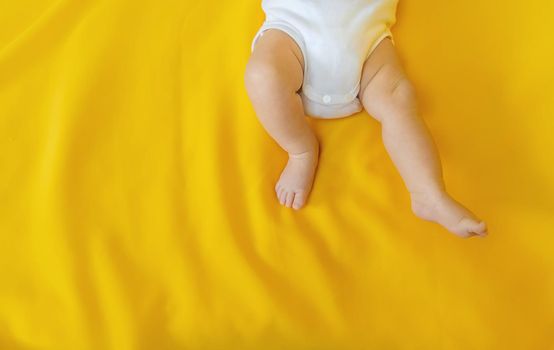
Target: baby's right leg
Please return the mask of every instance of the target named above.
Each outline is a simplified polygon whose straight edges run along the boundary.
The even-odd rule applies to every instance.
[[[306,119],[301,98],[298,93],[302,85],[304,63],[302,54],[300,49],[291,37],[279,30],[269,29],[257,41],[246,69],[245,80],[247,91],[259,119],[266,130],[271,136],[289,155],[289,160],[276,185],[275,190],[281,204],[298,210],[304,205],[311,190],[318,159],[318,142]]]

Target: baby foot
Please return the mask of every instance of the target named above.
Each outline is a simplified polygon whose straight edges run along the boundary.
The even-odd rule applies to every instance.
[[[289,154],[289,160],[276,185],[275,190],[280,203],[285,206],[297,210],[304,206],[311,190],[318,161],[318,146],[314,150],[298,154]]]
[[[468,238],[474,235],[484,237],[487,235],[487,228],[485,222],[481,221],[477,218],[467,209],[455,200],[445,191],[436,195],[430,195],[426,193],[411,193],[412,199],[412,208],[415,214],[422,219],[435,222],[441,225],[451,232],[463,238]]]

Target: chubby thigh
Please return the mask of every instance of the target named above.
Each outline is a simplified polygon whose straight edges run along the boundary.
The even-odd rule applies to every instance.
[[[412,85],[405,72],[392,40],[386,38],[381,42],[367,59],[363,66],[360,87],[359,97],[368,113],[380,121],[392,109],[401,109],[414,112],[417,107],[414,90]]]
[[[304,72],[304,59],[302,51],[295,41],[286,33],[277,29],[268,29],[262,33],[256,42],[247,66],[247,81],[250,75],[261,75],[260,80],[265,84],[279,84],[281,88],[292,89],[296,92],[300,90],[303,84]]]

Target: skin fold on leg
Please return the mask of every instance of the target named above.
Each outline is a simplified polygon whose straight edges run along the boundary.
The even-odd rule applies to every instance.
[[[279,30],[271,29],[264,32],[262,36],[258,39],[246,68],[245,77],[245,83],[247,91],[259,120],[268,133],[289,155],[288,162],[275,187],[276,194],[281,204],[289,208],[300,209],[305,205],[311,190],[317,166],[319,150],[318,142],[306,119],[301,98],[298,93],[302,85],[304,61],[301,50],[289,35]]]
[[[399,172],[411,196],[412,208],[417,217],[438,223],[456,235],[466,238],[476,235],[483,237],[487,234],[486,224],[450,196],[446,191],[443,179],[439,155],[428,129],[419,114],[413,87],[406,75],[391,40],[387,38],[382,41],[366,61],[362,72],[360,98],[366,111],[381,123],[383,142],[388,153]]]

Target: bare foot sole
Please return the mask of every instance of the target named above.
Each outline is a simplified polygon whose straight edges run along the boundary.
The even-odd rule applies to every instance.
[[[289,160],[276,185],[275,190],[280,203],[285,206],[297,210],[304,206],[311,191],[312,186],[318,162],[318,146],[314,150],[298,154],[289,154]]]
[[[417,216],[425,220],[438,223],[451,232],[462,238],[468,238],[474,236],[485,237],[487,233],[486,223],[480,220],[471,212],[455,200],[446,192],[435,195],[431,195],[424,193],[412,193],[412,209]]]

